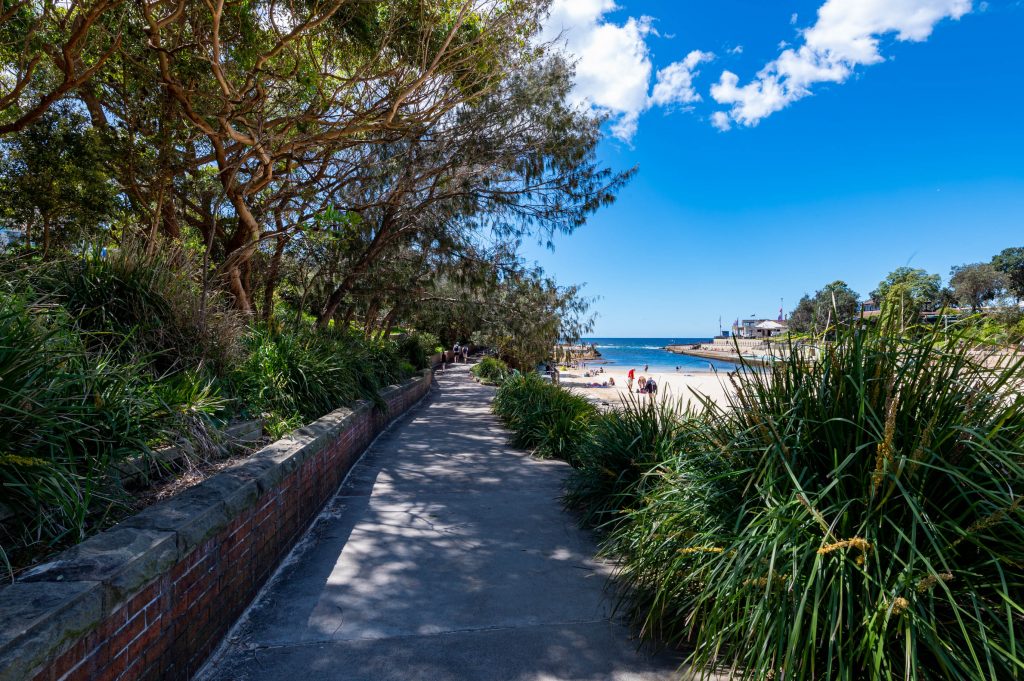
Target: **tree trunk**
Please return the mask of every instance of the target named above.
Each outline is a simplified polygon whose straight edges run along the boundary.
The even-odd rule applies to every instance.
[[[268,267],[266,283],[264,288],[263,317],[265,320],[269,320],[273,313],[274,307],[274,295],[279,277],[280,269],[284,251],[290,237],[283,234],[279,234],[276,238],[276,245],[275,250]],[[280,232],[280,222],[278,222],[278,231]]]

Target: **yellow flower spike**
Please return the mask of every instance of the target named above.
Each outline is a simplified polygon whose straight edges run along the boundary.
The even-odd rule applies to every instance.
[[[872,551],[872,544],[863,538],[855,537],[850,539],[839,541],[819,548],[817,552],[820,555],[825,555],[841,549],[855,549],[861,551],[862,555]]]
[[[930,590],[940,581],[948,583],[954,579],[953,573],[946,572],[935,575],[929,575],[919,580],[916,588],[919,593],[925,593]]]
[[[718,547],[700,546],[702,547],[690,547],[679,549],[679,554],[706,553],[722,553],[725,549]]]
[[[895,616],[900,616],[909,609],[910,603],[905,597],[897,597],[893,603],[892,610],[892,614]]]
[[[11,465],[25,467],[45,467],[49,465],[48,461],[40,458],[32,457],[25,457],[12,454],[0,456],[0,465]]]

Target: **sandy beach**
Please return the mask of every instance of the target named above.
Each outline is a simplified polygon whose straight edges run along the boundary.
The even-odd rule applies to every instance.
[[[658,385],[658,399],[683,400],[689,403],[698,403],[694,392],[708,397],[721,406],[728,405],[728,394],[731,390],[726,372],[693,372],[651,371],[645,374],[637,367],[636,376],[653,377]],[[626,385],[628,368],[605,368],[605,372],[586,378],[584,369],[571,369],[560,371],[561,386],[575,390],[602,405],[614,406],[626,399],[627,391]],[[601,384],[609,381],[614,377],[615,387],[593,387],[594,383]],[[633,391],[635,394],[637,384],[633,384]]]

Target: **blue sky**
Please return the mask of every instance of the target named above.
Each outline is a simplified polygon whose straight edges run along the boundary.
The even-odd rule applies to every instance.
[[[776,316],[782,298],[788,312],[802,295],[840,278],[865,295],[892,269],[906,264],[949,276],[949,266],[985,260],[1007,246],[1024,246],[1024,63],[1018,47],[1024,31],[1024,7],[1019,0],[869,0],[665,2],[622,0],[556,0],[549,28],[580,61],[579,98],[610,115],[609,136],[599,149],[602,161],[618,169],[639,165],[639,174],[612,207],[602,210],[574,235],[556,238],[554,252],[528,243],[524,252],[563,283],[585,282],[600,314],[594,336],[708,336],[740,315]]]

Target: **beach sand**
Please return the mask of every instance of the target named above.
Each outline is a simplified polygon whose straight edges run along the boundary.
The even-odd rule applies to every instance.
[[[726,372],[693,372],[653,371],[645,374],[637,367],[636,376],[653,377],[658,385],[657,399],[684,400],[695,405],[699,404],[694,391],[706,396],[719,405],[728,406],[728,395],[732,390]],[[626,379],[628,368],[605,368],[605,372],[592,377],[584,377],[584,369],[569,369],[560,372],[560,381],[562,386],[573,390],[602,405],[615,406],[627,398]],[[593,383],[604,383],[614,376],[616,387],[600,388],[589,387]],[[646,397],[635,393],[637,387],[634,382],[633,391],[635,397]]]

